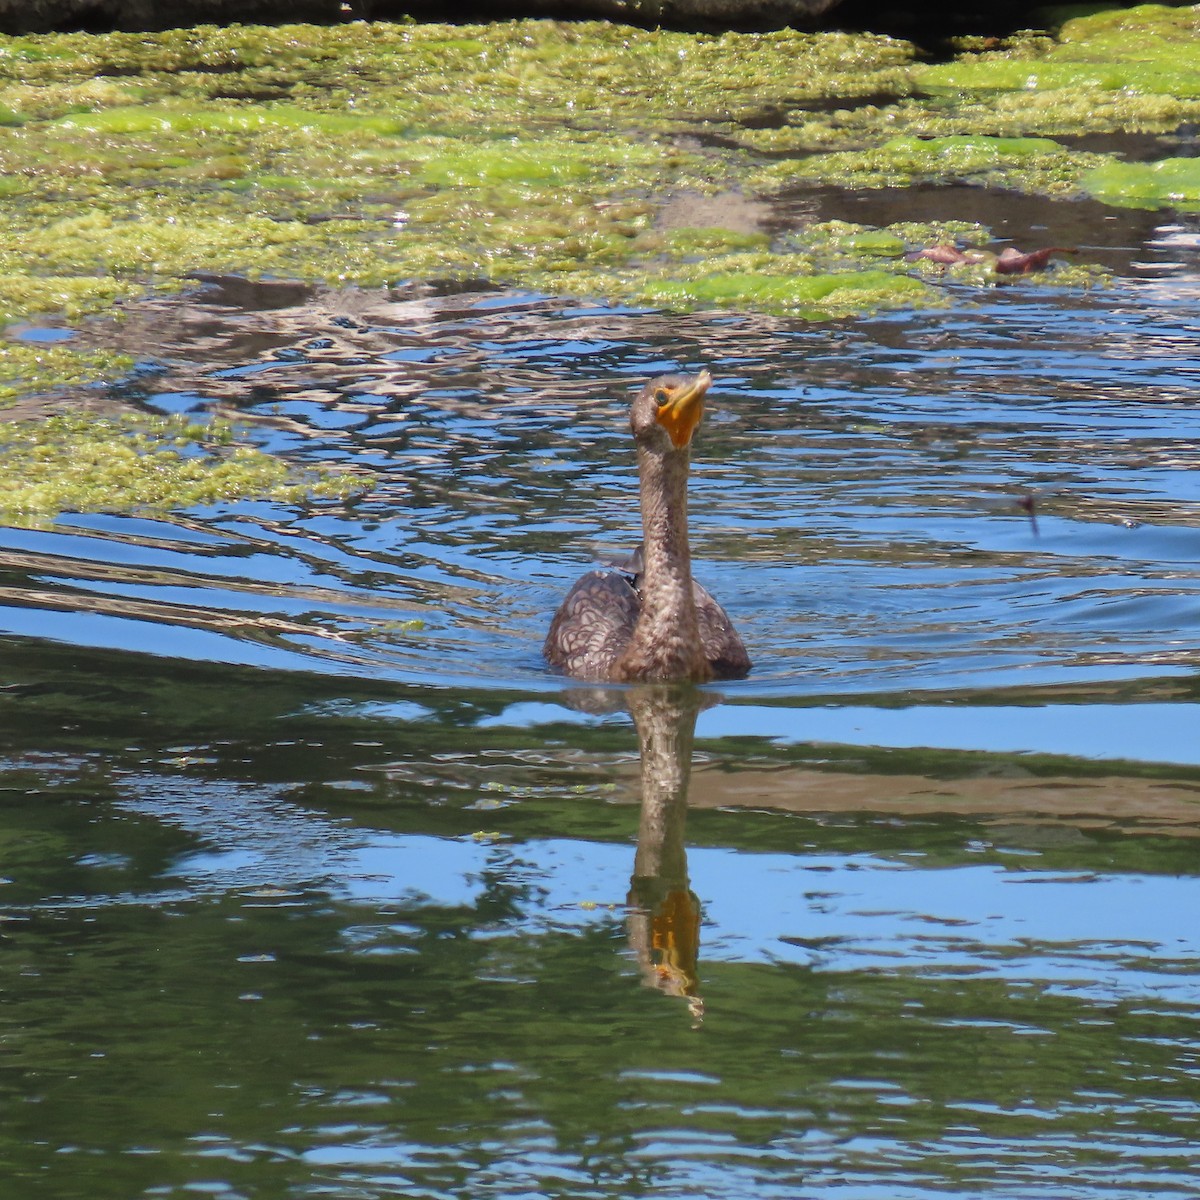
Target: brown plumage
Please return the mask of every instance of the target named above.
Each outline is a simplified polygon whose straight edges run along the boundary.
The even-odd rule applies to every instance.
[[[704,397],[712,381],[708,371],[692,376],[661,376],[650,381],[631,405],[631,425],[637,448],[644,543],[632,565],[632,579],[616,571],[589,571],[573,586],[554,617],[543,649],[550,665],[582,679],[617,681],[707,680],[745,676],[750,667],[749,657],[727,614],[706,590],[692,580],[687,529],[687,481],[691,438],[702,417]]]

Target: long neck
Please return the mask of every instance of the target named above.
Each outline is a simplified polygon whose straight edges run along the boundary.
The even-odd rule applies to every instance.
[[[688,448],[660,455],[639,448],[640,497],[644,542],[643,592],[647,608],[668,609],[676,619],[694,619],[691,585],[690,551],[687,522]]]
[[[710,670],[701,645],[693,597],[687,525],[688,448],[661,454],[638,447],[644,549],[641,611],[625,657],[631,678],[658,679],[701,679],[710,677]]]

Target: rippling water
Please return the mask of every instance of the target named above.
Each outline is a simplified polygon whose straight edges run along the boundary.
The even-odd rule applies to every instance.
[[[1084,294],[1019,282],[940,311],[826,325],[716,314],[677,317],[508,293],[325,295],[294,286],[212,280],[197,301],[156,301],[130,317],[148,364],[124,398],[157,410],[234,414],[269,448],[355,467],[376,484],[355,506],[230,505],[173,517],[64,516],[51,530],[0,529],[2,993],[0,1008],[0,1162],[25,1196],[454,1196],[1185,1197],[1200,1192],[1200,946],[1199,828],[1200,493],[1194,415],[1200,396],[1200,238],[1191,227],[1130,217],[1082,250],[1118,270],[1118,286]],[[703,365],[718,377],[694,454],[691,518],[697,574],[728,607],[756,663],[752,675],[662,712],[628,692],[580,690],[546,672],[539,656],[548,616],[577,574],[639,540],[628,396],[649,373]]]

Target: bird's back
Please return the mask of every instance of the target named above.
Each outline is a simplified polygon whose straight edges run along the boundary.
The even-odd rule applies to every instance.
[[[640,592],[641,550],[640,546],[627,567],[637,572],[631,579],[616,571],[592,571],[582,576],[570,590],[553,619],[543,648],[550,665],[573,677],[594,680],[614,679],[614,666],[630,643],[643,604]],[[699,629],[700,641],[715,679],[741,678],[752,666],[744,645],[725,610],[705,588],[693,581],[693,596]]]
[[[612,667],[629,644],[641,606],[639,595],[624,576],[615,572],[596,570],[583,575],[570,590],[553,618],[544,646],[545,656],[550,665],[576,678],[599,680],[612,679]]]

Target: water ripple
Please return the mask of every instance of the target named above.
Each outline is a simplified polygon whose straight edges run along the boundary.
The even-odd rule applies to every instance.
[[[417,682],[555,689],[539,658],[546,619],[578,573],[639,540],[635,470],[625,411],[630,391],[649,371],[708,363],[718,380],[695,450],[691,516],[697,575],[726,602],[757,664],[732,695],[788,695],[980,686],[1017,676],[1032,686],[1193,670],[1200,652],[1200,467],[1192,448],[1200,368],[1191,352],[1200,312],[1188,294],[1130,282],[1107,294],[1061,294],[1018,285],[965,312],[895,314],[846,326],[707,314],[681,318],[497,292],[421,299],[349,294],[267,311],[231,307],[228,296],[154,302],[140,318],[147,346],[171,339],[170,370],[142,382],[132,400],[164,410],[201,406],[243,419],[263,446],[305,459],[344,462],[372,478],[374,490],[350,508],[248,504],[193,511],[174,520],[65,516],[51,532],[0,530],[0,628],[9,633],[161,654]],[[221,349],[220,327],[239,333]]]

